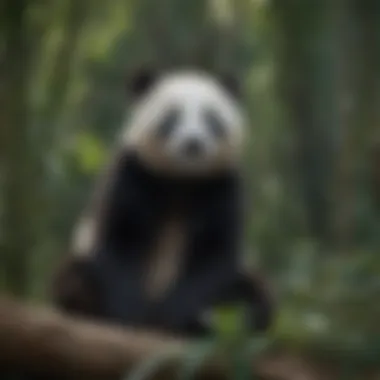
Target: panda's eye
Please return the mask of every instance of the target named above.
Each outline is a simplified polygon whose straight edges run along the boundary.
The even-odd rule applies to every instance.
[[[226,133],[226,129],[224,124],[220,117],[214,112],[210,110],[206,110],[204,114],[206,124],[210,130],[213,135],[218,138],[222,138],[225,137]]]
[[[168,112],[164,117],[160,123],[157,129],[157,133],[156,134],[158,138],[163,139],[164,139],[170,136],[174,130],[179,120],[180,114],[179,110],[175,110],[173,109]]]

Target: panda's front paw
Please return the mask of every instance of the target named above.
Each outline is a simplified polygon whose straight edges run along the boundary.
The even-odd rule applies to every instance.
[[[204,311],[198,318],[198,323],[202,325],[203,327],[209,331],[213,330],[212,329],[213,324],[213,320],[212,311]]]

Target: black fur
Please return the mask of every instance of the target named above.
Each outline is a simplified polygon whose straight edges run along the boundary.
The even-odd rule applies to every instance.
[[[239,175],[232,173],[224,173],[215,178],[177,179],[153,174],[131,153],[123,157],[114,176],[115,181],[107,197],[108,202],[103,217],[101,243],[87,264],[82,267],[82,281],[86,278],[98,287],[100,296],[96,298],[101,304],[96,306],[95,315],[129,325],[141,325],[170,330],[172,332],[186,333],[186,328],[217,296],[222,287],[233,280],[236,273],[239,259],[242,225],[241,192]],[[185,269],[178,282],[161,303],[154,304],[143,294],[143,277],[147,264],[147,254],[160,225],[169,214],[178,212],[186,216],[188,230],[191,238],[184,254],[186,258]],[[67,311],[71,305],[75,305],[74,301],[69,302],[65,294],[65,302],[58,300]],[[73,311],[84,312],[75,306]]]
[[[179,179],[152,174],[133,154],[127,154],[120,161],[107,199],[100,239],[101,243],[87,262],[83,259],[73,263],[62,273],[56,287],[56,303],[66,311],[100,318],[131,326],[151,327],[185,335],[194,335],[199,316],[213,305],[233,299],[247,299],[260,321],[252,321],[253,328],[266,329],[271,321],[271,303],[266,291],[255,276],[251,279],[241,277],[238,270],[241,249],[243,216],[241,182],[237,172],[224,173],[215,178]],[[185,269],[178,281],[161,302],[154,303],[146,297],[143,287],[144,270],[147,266],[149,248],[153,242],[161,222],[173,211],[186,215],[188,232],[191,238],[184,254],[186,258]],[[69,289],[70,282],[77,284]],[[199,334],[206,332],[200,327]]]
[[[254,273],[237,273],[232,282],[228,283],[226,282],[224,287],[221,288],[219,293],[214,301],[213,306],[220,306],[224,304],[235,304],[233,303],[243,304],[247,313],[247,321],[252,330],[263,332],[267,330],[273,322],[275,300],[272,292],[266,281],[258,273]]]
[[[165,73],[169,73],[161,70],[157,70],[147,67],[144,68],[141,68],[134,72],[131,79],[127,80],[127,92],[133,99],[138,99],[149,91]],[[237,100],[241,100],[243,92],[242,89],[242,83],[238,75],[225,72],[216,76],[219,82],[224,89],[226,91]]]
[[[158,72],[149,68],[140,68],[132,77],[128,82],[127,91],[133,98],[137,98],[146,93],[152,86],[160,76]]]

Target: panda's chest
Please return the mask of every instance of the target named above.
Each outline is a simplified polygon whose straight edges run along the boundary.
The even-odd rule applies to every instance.
[[[164,218],[159,224],[148,254],[148,271],[146,274],[146,290],[149,297],[156,299],[164,295],[170,286],[175,283],[182,270],[185,261],[186,249],[189,239],[189,234],[185,218],[177,213],[173,213]]]
[[[175,285],[194,255],[197,255],[199,246],[202,245],[205,236],[209,235],[210,224],[207,215],[202,188],[200,190],[196,187],[186,184],[179,186],[171,184],[167,185],[168,192],[154,203],[160,203],[153,239],[149,245],[147,257],[148,262],[147,269],[145,273],[145,288],[149,298],[156,300],[164,296],[168,290]]]

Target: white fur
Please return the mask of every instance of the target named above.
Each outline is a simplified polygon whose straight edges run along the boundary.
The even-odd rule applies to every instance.
[[[154,167],[166,170],[173,170],[178,173],[193,172],[204,172],[208,173],[214,168],[232,164],[240,157],[241,147],[244,140],[243,131],[243,115],[236,101],[213,77],[198,72],[183,72],[165,76],[155,84],[149,93],[135,106],[131,117],[126,124],[127,128],[122,131],[122,145],[136,148],[141,157]],[[173,106],[181,110],[181,117],[178,125],[173,135],[162,145],[158,147],[153,132],[167,112]],[[190,136],[194,136],[200,138],[204,144],[206,153],[199,162],[186,162],[179,154],[181,143]],[[206,108],[212,108],[224,122],[227,134],[227,138],[222,141],[217,141],[205,127],[202,112]]]
[[[76,256],[85,256],[90,253],[95,241],[95,235],[94,237],[95,229],[95,222],[93,218],[87,217],[82,217],[74,231],[74,234],[72,242],[72,249]]]

